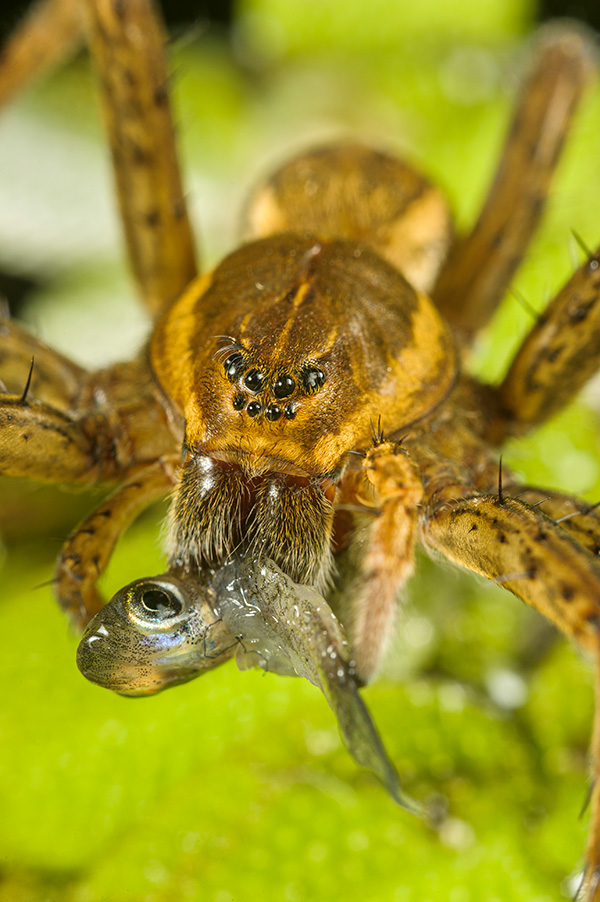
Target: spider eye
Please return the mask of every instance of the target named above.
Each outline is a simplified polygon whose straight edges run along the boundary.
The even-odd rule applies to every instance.
[[[273,421],[277,420],[281,415],[281,408],[276,404],[271,404],[265,409],[265,414],[268,420]]]
[[[323,370],[315,366],[307,365],[302,372],[302,382],[304,390],[306,394],[312,394],[318,391],[324,384],[326,380],[326,376]]]
[[[284,374],[278,377],[273,386],[274,394],[276,398],[281,399],[287,397],[293,393],[296,387],[296,383],[292,376]]]
[[[227,378],[231,381],[236,381],[238,378],[244,371],[246,367],[243,355],[241,352],[235,352],[228,356],[223,365]]]
[[[150,624],[158,624],[176,617],[181,614],[184,606],[179,593],[173,588],[145,583],[134,587],[129,593],[127,598],[129,613],[134,619]]]
[[[252,417],[256,417],[262,410],[262,406],[258,401],[254,401],[249,403],[246,409],[249,416]]]
[[[244,379],[244,384],[247,389],[254,393],[259,392],[265,380],[265,374],[255,369],[251,369],[246,375]]]

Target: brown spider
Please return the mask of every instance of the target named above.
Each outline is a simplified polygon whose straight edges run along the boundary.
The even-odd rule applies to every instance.
[[[56,595],[77,628],[83,629],[104,604],[95,585],[122,531],[152,501],[174,490],[169,529],[170,567],[191,575],[221,566],[235,550],[249,558],[268,557],[295,581],[326,590],[350,572],[335,562],[358,561],[345,593],[354,600],[349,629],[358,674],[365,683],[377,673],[394,623],[398,593],[412,570],[416,542],[508,588],[598,657],[600,518],[588,504],[556,492],[520,486],[498,466],[498,449],[507,437],[523,434],[561,409],[596,370],[599,324],[600,255],[591,253],[538,320],[499,387],[484,385],[461,372],[461,360],[505,293],[536,228],[574,109],[594,67],[585,39],[572,32],[549,32],[540,43],[520,99],[497,174],[473,232],[453,239],[448,209],[440,192],[404,162],[361,144],[347,143],[312,150],[286,164],[256,192],[247,212],[248,242],[199,279],[174,148],[160,27],[147,0],[87,0],[84,23],[100,79],[130,257],[145,301],[157,320],[151,340],[136,360],[89,373],[52,351],[11,321],[0,329],[5,391],[0,402],[0,472],[54,482],[119,484],[117,489],[67,540],[57,566]],[[77,39],[83,26],[73,2],[47,0],[15,36],[4,57],[14,85],[51,62],[36,51],[36,35],[52,27],[54,53]],[[600,899],[600,781],[594,780],[585,898]],[[600,765],[600,727],[597,723],[593,747],[594,778]]]

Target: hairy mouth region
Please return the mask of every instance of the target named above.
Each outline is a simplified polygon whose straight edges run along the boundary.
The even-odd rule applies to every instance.
[[[223,472],[230,470],[243,474],[245,480],[249,485],[264,486],[266,481],[281,485],[295,486],[299,489],[311,487],[320,487],[328,500],[333,503],[337,481],[335,476],[327,474],[311,474],[282,456],[263,454],[257,455],[239,447],[230,447],[226,449],[212,449],[206,446],[195,451],[189,450],[183,464],[194,460],[202,468],[211,469],[216,466]]]

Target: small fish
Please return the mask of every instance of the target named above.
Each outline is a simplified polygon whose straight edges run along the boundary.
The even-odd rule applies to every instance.
[[[77,664],[84,676],[93,682],[127,696],[149,695],[194,678],[204,671],[213,669],[233,656],[238,644],[217,612],[208,574],[186,575],[184,580],[174,571],[160,576],[136,580],[119,591],[90,622],[80,642],[77,654]]]
[[[359,684],[344,631],[324,598],[311,586],[296,584],[270,560],[254,561],[235,558],[213,573],[171,571],[157,577],[138,580],[121,589],[90,623],[78,647],[78,667],[89,680],[128,696],[149,695],[193,678],[235,656],[240,670],[256,667],[278,674],[304,677],[322,691],[337,720],[344,743],[358,764],[372,770],[398,804],[414,813],[421,813],[418,807],[401,789],[398,773],[385,750],[372,719],[359,693]]]

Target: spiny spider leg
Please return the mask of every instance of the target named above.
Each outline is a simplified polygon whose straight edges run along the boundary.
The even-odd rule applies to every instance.
[[[505,487],[506,494],[515,497],[533,507],[537,507],[570,535],[591,554],[597,557],[600,553],[600,506],[568,495],[550,490],[515,485]]]
[[[0,108],[6,104],[30,82],[41,75],[46,73],[70,56],[74,54],[83,41],[83,13],[79,0],[41,0],[32,6],[3,49],[0,55]]]
[[[511,434],[521,434],[554,415],[568,403],[600,366],[600,248],[577,270],[540,316],[518,351],[498,391],[505,421]]]
[[[95,585],[97,581],[106,568],[115,546],[124,531],[144,509],[170,491],[176,481],[175,472],[180,461],[178,457],[165,457],[140,471],[103,502],[73,533],[63,547],[56,567],[54,591],[60,605],[78,630],[83,630],[105,602]]]
[[[152,313],[156,313],[168,302],[178,297],[197,273],[193,238],[186,208],[176,151],[174,132],[168,93],[168,75],[164,56],[165,34],[155,5],[145,0],[86,0],[90,49],[101,89],[105,120],[113,158],[119,200],[131,264],[143,298]]]
[[[423,537],[428,544],[458,565],[495,581],[535,608],[568,635],[573,637],[594,655],[597,667],[600,671],[600,563],[567,530],[577,517],[557,523],[541,510],[542,504],[535,506],[504,494],[502,499],[497,495],[473,495],[427,508],[422,525]],[[588,902],[599,902],[600,892],[595,876],[600,872],[600,719],[600,693],[597,692],[592,749],[592,767],[591,820],[582,897]],[[521,497],[547,496],[543,490],[526,489]]]
[[[597,632],[600,621],[600,563],[581,546],[570,534],[542,511],[540,506],[534,507],[519,499],[489,494],[470,494],[438,505],[428,504],[422,524],[422,531],[425,542],[458,565],[495,581],[524,600],[585,647],[595,651]]]
[[[27,373],[23,374],[17,393],[0,395],[0,474],[25,477],[47,482],[60,482],[90,485],[100,482],[109,482],[165,455],[173,453],[173,420],[162,405],[159,394],[151,381],[145,361],[133,361],[90,373],[84,371],[77,396],[68,407],[59,408],[35,399],[31,390],[23,397]]]
[[[21,394],[33,357],[34,361],[29,396],[63,411],[70,409],[81,390],[82,384],[88,375],[84,369],[46,345],[13,320],[4,320],[0,318],[0,378],[7,391],[13,394]]]
[[[573,114],[582,94],[594,71],[591,43],[575,31],[566,31],[562,26],[547,29],[538,48],[533,68],[523,88],[496,174],[479,218],[469,235],[457,240],[451,250],[433,290],[434,300],[447,319],[468,337],[488,322],[505,293],[525,253],[542,214],[549,188]]]
[[[102,429],[102,416],[92,414],[77,418],[41,402],[25,399],[20,395],[0,395],[0,471],[3,475],[33,478],[50,482],[65,482],[89,484],[104,479],[114,478],[117,472],[110,454],[110,435],[107,428]]]

